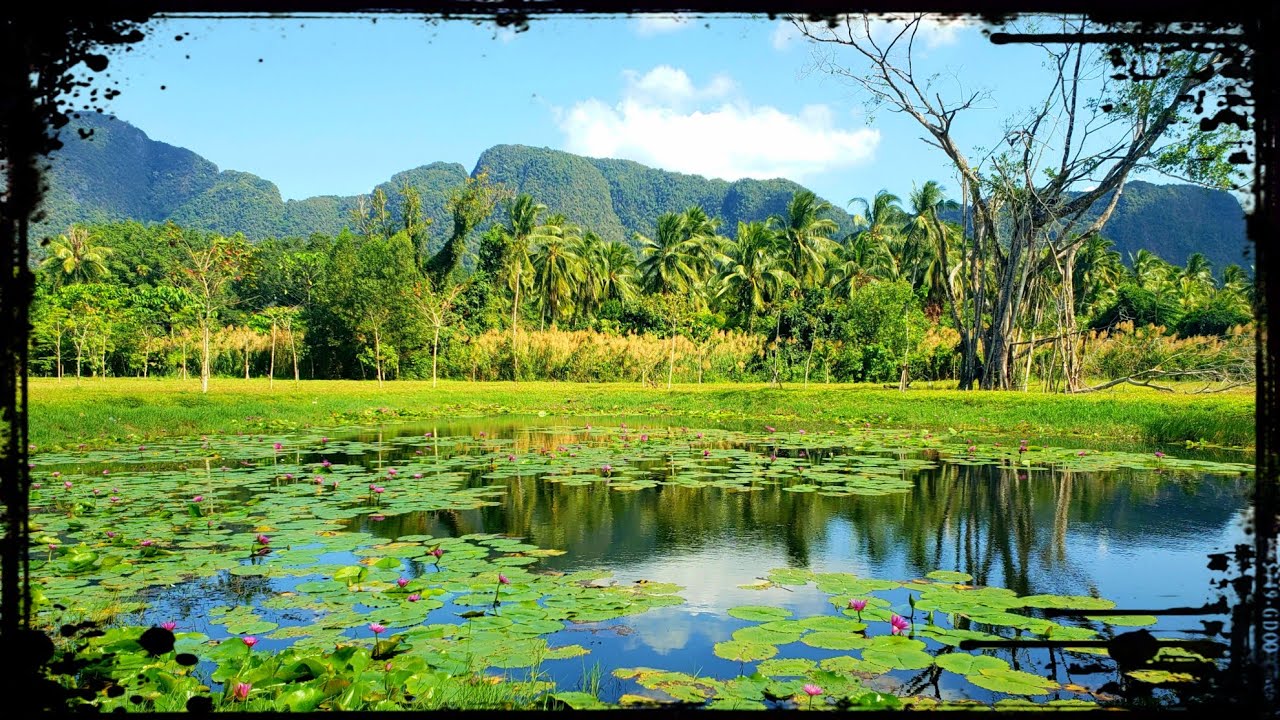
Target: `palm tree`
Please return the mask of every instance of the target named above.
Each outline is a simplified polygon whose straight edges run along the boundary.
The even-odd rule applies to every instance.
[[[773,251],[777,243],[777,235],[771,219],[765,222],[739,223],[736,241],[729,244],[726,254],[726,261],[721,272],[720,296],[732,299],[734,309],[747,321],[748,332],[752,332],[756,315],[764,311],[785,286],[790,276]]]
[[[571,305],[575,284],[582,281],[581,259],[571,250],[577,239],[579,230],[562,215],[552,215],[545,224],[549,234],[533,252],[534,286],[538,294],[543,328],[549,316],[553,323],[564,316]]]
[[[703,251],[697,238],[686,235],[684,216],[672,213],[666,213],[658,217],[656,233],[652,239],[637,233],[636,238],[641,248],[639,267],[643,288],[650,293],[669,294],[675,292],[690,292],[694,290],[700,277],[699,268],[702,262]]]
[[[1100,235],[1095,234],[1085,241],[1077,251],[1072,276],[1075,284],[1074,293],[1077,314],[1088,315],[1108,304],[1114,299],[1117,286],[1125,274],[1120,254],[1112,249],[1114,244]]]
[[[518,380],[518,368],[517,337],[521,290],[531,284],[534,274],[529,254],[530,243],[543,242],[553,234],[540,221],[540,217],[547,209],[545,205],[536,203],[529,194],[521,194],[509,203],[508,212],[509,227],[504,230],[509,240],[507,252],[502,269],[507,284],[512,293],[511,345],[513,369],[512,380]]]
[[[55,268],[62,270],[54,274],[55,286],[64,283],[88,282],[107,275],[106,258],[114,252],[112,248],[98,244],[99,238],[82,227],[72,225],[67,233],[49,241],[49,256],[42,262],[42,267]]]
[[[945,197],[944,189],[938,182],[931,180],[911,192],[912,214],[907,222],[907,236],[917,241],[912,253],[913,267],[913,287],[924,287],[931,301],[938,302],[938,290],[943,290],[946,297],[951,297],[954,291],[943,284],[952,282],[954,273],[950,261],[951,248],[947,242],[947,230],[939,216],[944,211],[960,209],[958,203]]]
[[[896,279],[897,268],[891,248],[883,237],[866,231],[852,233],[836,250],[831,268],[831,277],[834,283],[833,291],[836,295],[850,299],[859,287],[874,276],[889,280]]]
[[[868,247],[879,247],[888,250],[897,250],[901,240],[901,228],[906,222],[907,215],[900,205],[900,198],[886,190],[880,190],[870,202],[864,198],[855,198],[849,201],[849,207],[856,208],[853,220],[856,228],[854,237]],[[897,256],[892,252],[888,252],[888,256],[891,261],[892,274],[884,277],[895,280],[901,272]]]
[[[1180,292],[1180,301],[1184,308],[1199,307],[1206,303],[1211,296],[1215,286],[1210,262],[1202,253],[1196,252],[1189,256],[1187,264],[1177,276],[1176,282]]]
[[[785,214],[776,219],[779,229],[778,237],[789,274],[802,286],[816,287],[824,278],[827,259],[838,246],[829,236],[838,229],[836,222],[821,216],[831,210],[830,204],[819,200],[813,192],[804,190],[796,193],[788,204]]]
[[[1247,314],[1252,314],[1253,292],[1254,288],[1253,283],[1243,268],[1236,264],[1230,264],[1224,268],[1218,295],[1223,296],[1236,308]]]
[[[601,237],[592,231],[588,231],[575,239],[570,248],[571,252],[579,258],[582,275],[582,281],[577,285],[574,299],[575,311],[579,317],[588,320],[592,319],[602,300],[603,276],[604,269],[603,256],[605,244]]]
[[[635,253],[629,245],[620,241],[607,242],[599,256],[600,296],[601,301],[614,300],[629,302],[635,295],[636,289],[635,285],[636,259]]]

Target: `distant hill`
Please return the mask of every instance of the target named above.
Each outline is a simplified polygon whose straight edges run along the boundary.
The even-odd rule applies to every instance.
[[[222,169],[190,150],[150,139],[143,131],[123,121],[98,114],[85,114],[62,133],[66,146],[56,154],[46,205],[46,220],[34,227],[36,237],[63,232],[70,223],[129,219],[147,222],[173,221],[181,225],[225,233],[242,232],[250,238],[335,234],[348,224],[355,196],[321,196],[284,202],[276,184],[249,173]],[[655,169],[629,160],[587,158],[556,150],[499,144],[483,152],[471,174],[487,168],[492,179],[534,196],[541,203],[607,238],[631,240],[635,233],[652,234],[657,215],[697,205],[722,221],[722,232],[732,235],[738,221],[759,220],[782,211],[793,194],[804,187],[786,179],[725,181]],[[1217,268],[1233,262],[1247,265],[1243,211],[1230,194],[1187,185],[1160,185],[1130,181],[1105,232],[1125,257],[1144,247],[1178,264],[1195,251],[1204,252]],[[421,193],[425,215],[432,218],[431,246],[439,245],[450,226],[444,206],[449,193],[469,175],[461,164],[435,162],[398,173],[381,185],[394,212],[400,205],[400,188],[407,182]],[[854,228],[840,201],[831,201],[834,208],[830,214],[844,236]],[[90,140],[81,140],[75,129],[94,130]]]

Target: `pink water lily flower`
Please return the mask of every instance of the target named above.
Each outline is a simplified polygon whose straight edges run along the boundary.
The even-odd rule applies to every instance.
[[[106,531],[106,534],[109,539],[115,538],[117,534],[116,532],[112,531]]]
[[[259,534],[256,538],[256,542],[261,545],[265,546],[270,544],[270,538],[264,534]]]
[[[398,586],[402,588],[406,586],[410,582],[407,578],[401,577],[396,580]]]
[[[324,484],[324,477],[319,475],[318,475],[314,477],[314,480],[315,484],[320,485]]]
[[[118,496],[110,496],[108,500],[112,503],[116,503],[120,501],[122,499]]]
[[[332,463],[326,459],[324,459],[321,464],[325,469],[331,468],[332,464]]]
[[[204,496],[202,495],[197,495],[192,498],[192,502],[196,503],[200,503],[204,500]]]
[[[69,490],[73,487],[73,483],[70,481],[64,481],[63,485],[65,489]]]
[[[897,635],[910,628],[911,624],[908,620],[896,614],[892,614],[890,620],[893,635]]]
[[[176,622],[172,621],[166,621],[162,623],[161,622],[160,627],[171,632],[177,627]]]
[[[705,450],[704,448],[703,455],[705,457],[709,457],[711,453],[710,454],[710,450]]]
[[[247,647],[251,648],[257,644],[258,640],[255,636],[246,636],[241,639]]]
[[[422,473],[414,473],[412,477],[415,479],[420,479],[424,476],[423,475]]]
[[[243,701],[247,699],[252,687],[252,683],[237,683],[233,692],[234,696],[237,701]]]
[[[516,460],[516,456],[513,454],[508,454],[507,459],[509,462],[513,462]]]
[[[416,593],[408,595],[407,600],[410,602],[418,602],[421,598],[420,594]]]
[[[867,599],[851,599],[848,604],[849,609],[852,609],[858,612],[860,612],[865,609],[868,603]]]
[[[432,550],[430,554],[434,556],[437,560],[442,557],[445,552],[442,548],[437,547]]]
[[[277,442],[273,444],[273,449],[278,451],[283,449],[283,445],[281,443]]]
[[[820,695],[824,692],[820,686],[811,683],[803,685],[803,691],[811,697]]]
[[[1156,451],[1154,454],[1157,459],[1158,460],[1162,459],[1165,457],[1165,453],[1164,453],[1160,451]]]
[[[777,431],[774,427],[766,425],[764,429],[769,433],[773,433]]]
[[[499,573],[498,580],[499,584],[504,585],[510,584],[510,580],[503,574]]]
[[[374,486],[372,491],[376,494],[381,494],[385,492],[385,488],[381,486]]]
[[[386,626],[376,622],[372,622],[374,623],[370,623],[368,627],[375,635],[380,634],[386,630]]]
[[[149,547],[154,544],[152,540],[148,539],[140,540],[140,545],[144,547]]]
[[[386,473],[390,476],[394,476],[397,474],[397,470],[394,468],[389,468]]]

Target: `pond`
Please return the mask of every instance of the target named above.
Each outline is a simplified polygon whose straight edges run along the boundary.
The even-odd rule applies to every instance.
[[[960,649],[964,640],[1030,639],[1095,642],[1141,627],[1164,639],[1204,639],[1199,618],[1086,613],[1199,605],[1218,599],[1206,556],[1243,542],[1253,470],[1245,454],[1041,444],[1042,439],[902,431],[884,428],[768,427],[758,423],[680,427],[678,419],[497,418],[312,434],[192,438],[121,451],[47,453],[34,456],[32,571],[46,604],[38,617],[51,625],[112,611],[122,626],[174,623],[180,646],[202,659],[194,673],[215,690],[239,681],[237,665],[247,653],[363,646],[394,665],[417,660],[399,681],[409,696],[426,692],[422,668],[454,677],[479,672],[525,681],[573,706],[680,701],[719,707],[824,707],[836,702],[962,702],[1111,703],[1140,685],[1160,696],[1187,678],[1166,670],[1118,670],[1102,647]],[[1204,661],[1196,653],[1174,648],[1160,657]]]

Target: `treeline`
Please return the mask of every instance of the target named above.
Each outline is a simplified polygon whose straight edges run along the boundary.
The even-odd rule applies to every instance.
[[[447,204],[446,242],[433,252],[421,197],[406,183],[392,208],[382,190],[361,199],[343,233],[256,242],[163,224],[117,223],[73,227],[49,243],[37,273],[32,372],[52,376],[200,375],[207,390],[209,377],[547,379],[663,383],[731,380],[908,383],[957,377],[960,339],[954,320],[964,268],[962,226],[942,220],[955,206],[935,181],[919,186],[905,202],[887,192],[854,201],[856,230],[842,235],[830,217],[830,207],[807,191],[796,192],[782,214],[728,228],[696,206],[658,216],[651,237],[637,234],[628,243],[573,224],[527,195],[515,196],[482,172],[455,189]],[[1075,253],[1068,293],[1053,262],[1028,279],[1032,301],[1017,322],[1014,356],[1024,381],[1059,387],[1062,358],[1072,349],[1089,375],[1112,378],[1153,372],[1227,379],[1249,363],[1252,281],[1240,266],[1226,266],[1218,276],[1198,252],[1179,267],[1143,250],[1125,264],[1106,239],[1094,235]],[[1063,297],[1072,299],[1071,313],[1092,333],[1060,333]],[[505,220],[480,234],[475,230],[497,207]],[[976,280],[997,289],[994,271]]]

